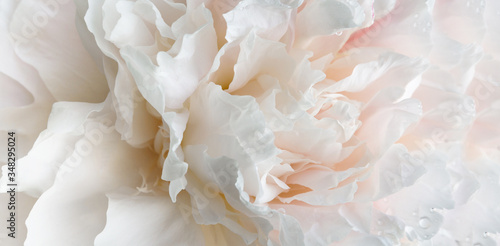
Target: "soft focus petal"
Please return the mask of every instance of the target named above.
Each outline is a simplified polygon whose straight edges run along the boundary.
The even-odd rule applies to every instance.
[[[266,39],[276,41],[280,40],[288,29],[288,23],[294,10],[294,7],[301,5],[301,1],[293,1],[289,4],[285,4],[280,1],[273,1],[247,0],[246,1],[242,1],[233,9],[224,15],[227,25],[226,39],[228,42],[232,42],[241,38],[251,31],[255,32],[260,36]]]
[[[202,229],[191,220],[186,219],[183,215],[181,205],[185,206],[186,200],[177,202],[176,204],[172,203],[166,194],[162,193],[155,195],[137,195],[124,193],[115,193],[108,195],[109,201],[106,216],[107,219],[105,228],[95,239],[94,245],[111,245],[115,244],[124,245],[152,245],[165,245],[169,244],[184,245],[204,245]],[[147,232],[141,233],[139,237],[135,232],[141,228],[149,228]]]
[[[75,8],[73,1],[56,1],[49,5],[44,2],[25,0],[18,5],[10,24],[10,28],[16,45],[16,52],[22,60],[31,65],[38,71],[48,89],[57,100],[63,100],[97,102],[103,101],[108,91],[108,87],[104,77],[79,41],[74,22]]]
[[[29,231],[26,243],[36,245],[45,245],[92,244],[96,235],[104,229],[106,223],[105,216],[108,204],[106,193],[114,191],[122,186],[131,187],[139,187],[142,180],[141,169],[147,170],[155,164],[154,157],[151,151],[144,149],[134,149],[121,140],[118,132],[100,132],[101,136],[95,144],[89,140],[83,139],[76,143],[76,147],[71,156],[57,170],[57,175],[53,185],[41,195],[33,209],[26,223]],[[87,131],[99,128],[99,124],[89,122],[86,127]]]

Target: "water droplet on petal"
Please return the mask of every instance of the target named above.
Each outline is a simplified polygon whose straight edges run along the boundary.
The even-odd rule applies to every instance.
[[[335,35],[340,36],[344,33],[341,31],[338,32],[336,32]]]
[[[419,222],[419,226],[424,229],[426,229],[430,227],[431,226],[431,222],[429,218],[425,217],[421,217],[423,218],[420,218]]]

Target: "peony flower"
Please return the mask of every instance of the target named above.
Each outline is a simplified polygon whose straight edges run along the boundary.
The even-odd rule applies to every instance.
[[[494,1],[438,1],[328,0],[278,1],[274,0],[210,1],[112,0],[80,1],[54,0],[5,1],[1,3],[2,61],[0,80],[4,89],[0,110],[3,135],[15,130],[18,141],[16,174],[18,206],[16,239],[6,232],[1,242],[31,245],[449,245],[495,245],[500,242],[500,134],[496,126],[500,113],[498,27],[499,4]],[[0,186],[5,193],[10,187],[8,165],[3,165]]]

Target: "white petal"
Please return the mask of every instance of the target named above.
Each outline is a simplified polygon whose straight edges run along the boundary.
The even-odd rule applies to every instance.
[[[108,87],[105,78],[82,45],[79,39],[74,22],[75,16],[75,7],[72,1],[60,2],[56,1],[51,4],[31,0],[21,2],[18,6],[10,25],[13,34],[18,38],[16,51],[23,60],[34,67],[39,73],[45,84],[54,97],[59,100],[99,102],[104,100],[108,91]]]
[[[313,37],[324,35],[330,35],[344,30],[345,29],[357,27],[365,20],[365,14],[363,9],[356,1],[341,1],[335,0],[333,1],[317,0],[308,2],[302,11],[299,12],[297,16],[297,39],[298,45],[307,45]]]
[[[42,130],[46,128],[46,122],[54,99],[35,69],[33,67],[21,60],[15,52],[15,41],[9,34],[9,24],[16,7],[19,3],[15,1],[2,1],[0,8],[0,33],[6,33],[0,37],[0,78],[0,86],[2,89],[0,93],[0,135],[6,135],[7,131],[15,130],[17,136],[18,146],[16,154],[18,158],[25,156]],[[1,160],[6,160],[6,153],[4,150],[0,155]],[[7,143],[3,142],[0,147],[5,149]]]
[[[34,102],[34,97],[29,91],[16,81],[11,78],[0,72],[0,83],[3,89],[0,93],[0,110],[4,108],[17,107],[28,105]]]
[[[393,92],[387,90],[382,92],[374,100],[367,105],[360,117],[360,119],[363,123],[358,132],[360,139],[366,140],[371,151],[377,156],[384,152],[403,135],[408,128],[410,126],[418,121],[421,115],[421,105],[419,101],[415,99],[407,99],[395,104],[385,102],[383,101],[394,96]],[[378,124],[378,130],[374,131],[370,127]]]
[[[163,168],[162,179],[169,181],[177,179],[183,177],[187,170],[187,164],[183,162],[183,155],[182,150],[180,147],[188,119],[189,111],[184,111],[180,113],[169,112],[163,113],[163,118],[166,125],[168,126],[170,135],[169,136],[169,146],[164,146],[164,150],[165,149],[169,150],[168,155],[163,164]]]
[[[304,234],[306,245],[328,245],[332,242],[340,240],[346,236],[352,229],[350,224],[340,215],[338,206],[327,207],[323,206],[318,207],[314,206],[302,206],[290,204],[270,204],[270,207],[278,210],[283,208],[287,215],[293,216],[300,224]]]
[[[242,38],[251,31],[255,32],[261,37],[269,40],[278,41],[285,33],[287,31],[291,15],[294,7],[301,5],[301,1],[292,1],[291,5],[284,4],[280,1],[245,0],[238,3],[238,5],[230,11],[223,15],[227,23],[226,39],[229,43]]]
[[[340,207],[339,212],[349,223],[352,227],[353,230],[366,233],[369,233],[370,229],[370,225],[372,214],[372,203],[367,203],[363,204],[359,203],[358,204],[354,203],[355,204],[345,204]]]
[[[134,149],[120,139],[120,135],[116,132],[106,133],[102,133],[100,140],[93,144],[89,141],[85,148],[76,146],[73,156],[77,155],[81,158],[79,162],[72,162],[72,164],[67,161],[57,170],[57,178],[52,186],[41,195],[30,214],[26,223],[29,231],[26,244],[55,245],[93,244],[95,236],[105,227],[106,221],[107,200],[106,193],[114,191],[120,187],[139,187],[142,181],[141,170],[150,170],[155,164],[155,154],[145,149]],[[96,124],[89,123],[86,131],[93,129],[88,127]]]
[[[102,104],[71,103],[67,102],[62,102],[55,105],[48,123],[48,129],[42,132],[27,156],[19,160],[18,164],[19,180],[19,190],[24,191],[33,196],[38,197],[50,187],[52,186],[57,172],[61,164],[67,160],[71,155],[75,144],[79,139],[87,142],[82,135],[84,134],[82,125],[88,116],[92,111],[98,111],[102,109]]]
[[[342,78],[327,89],[330,92],[339,92],[344,91],[353,93],[346,94],[350,99],[354,99],[363,102],[367,102],[383,89],[393,87],[398,87],[404,89],[404,92],[399,100],[409,98],[420,83],[421,77],[428,67],[424,60],[417,58],[410,58],[394,53],[385,53],[371,52],[368,49],[367,56],[361,57],[358,55],[338,61],[339,64],[332,64],[331,69],[327,73],[327,78],[337,79],[335,76],[337,66],[353,66],[352,73],[346,78]],[[369,54],[375,56],[376,61],[365,62],[365,59],[370,59]],[[366,63],[359,64],[361,61]]]
[[[184,35],[183,38],[176,41],[181,49],[176,54],[171,50],[168,52],[159,52],[156,58],[159,66],[154,66],[152,61],[144,54],[129,46],[122,50],[121,54],[127,62],[129,68],[138,82],[139,89],[144,96],[160,114],[164,112],[163,104],[169,108],[176,109],[181,108],[183,103],[194,91],[203,77],[207,74],[212,65],[216,52],[216,39],[211,17],[207,9],[201,6],[194,10],[189,12],[178,20],[172,27],[175,35]],[[190,33],[175,33],[181,32],[193,31]],[[198,58],[193,59],[194,55]]]
[[[109,85],[115,109],[117,113],[116,128],[129,143],[133,145],[142,147],[153,138],[156,132],[156,127],[159,123],[156,118],[151,115],[146,101],[138,88],[134,79],[121,56],[117,47],[112,43],[105,39],[106,33],[113,26],[116,16],[111,14],[117,11],[113,12],[112,1],[106,1],[106,4],[99,1],[93,1],[86,4],[81,2],[77,2],[77,10],[80,16],[86,15],[84,19],[77,22],[80,35],[84,41],[85,46],[89,49],[93,58],[100,63]],[[144,12],[144,10],[136,6],[136,7]],[[144,7],[149,11],[151,8]],[[154,16],[155,12],[150,15]],[[138,3],[137,5],[144,6]]]
[[[395,0],[376,0],[375,2],[374,0],[373,6],[375,14],[375,18],[377,18],[377,19],[382,17],[389,13],[395,6],[397,1]]]
[[[192,197],[191,201],[193,212],[193,216],[197,223],[202,224],[215,224],[222,223],[222,221],[226,215],[226,206],[223,199],[219,195],[219,188],[211,176],[209,166],[206,165],[204,156],[206,156],[206,146],[198,145],[191,145],[184,148],[185,156],[186,154],[186,161],[189,165],[191,172],[187,174],[188,183],[187,190]]]
[[[280,214],[279,213],[281,222],[280,229],[280,243],[283,245],[297,246],[304,245],[304,235],[303,235],[301,227],[297,220],[294,217],[285,215],[284,214]]]
[[[214,157],[221,156],[225,156],[236,160],[242,173],[245,178],[245,191],[253,195],[257,195],[261,187],[255,163],[266,160],[276,155],[278,151],[274,145],[274,137],[271,131],[266,127],[266,123],[263,116],[253,98],[246,96],[234,96],[225,92],[218,86],[212,83],[200,87],[197,95],[191,98],[190,105],[190,117],[183,141],[184,146],[190,145],[203,144],[208,146],[207,154]]]
[[[167,194],[161,193],[154,195],[136,195],[124,193],[112,194],[108,195],[109,200],[106,216],[106,225],[104,229],[95,239],[94,245],[111,245],[115,244],[124,245],[150,246],[157,245],[205,245],[202,232],[201,227],[188,217],[184,216],[183,206],[187,206],[188,199],[185,195],[174,204],[170,200]]]
[[[228,86],[228,92],[231,93],[243,87],[247,83],[248,83],[254,78],[262,74],[267,74],[283,82],[288,81],[293,71],[295,61],[288,55],[284,46],[282,43],[269,41],[261,38],[251,31],[240,43],[240,49],[237,62],[234,66],[234,76],[232,81]],[[277,61],[281,61],[278,64]]]
[[[288,242],[292,245],[303,245],[303,234],[300,226],[297,220],[281,213],[266,206],[261,206],[253,204],[249,201],[249,195],[243,190],[244,180],[238,168],[235,161],[225,157],[213,158],[205,155],[206,163],[208,165],[216,183],[224,194],[227,202],[235,209],[245,215],[250,217],[253,224],[258,227],[258,230],[262,232],[265,238],[259,238],[259,241],[266,240],[273,224],[279,224],[280,243]],[[247,244],[253,240],[250,233],[242,234]],[[274,227],[275,231],[278,228]]]
[[[415,184],[399,191],[375,203],[375,208],[388,215],[393,216],[402,220],[406,227],[405,229],[407,236],[410,240],[424,240],[432,238],[438,231],[442,225],[443,221],[443,216],[439,211],[442,209],[451,209],[455,205],[451,193],[450,177],[445,167],[444,156],[434,155],[425,160],[425,167],[427,171]]]
[[[412,157],[404,146],[400,144],[396,144],[391,146],[379,160],[375,163],[373,171],[368,179],[360,183],[358,191],[356,194],[356,200],[363,201],[370,201],[374,199],[378,199],[399,191],[405,187],[413,185],[417,179],[423,175],[426,171],[421,162],[417,159]]]

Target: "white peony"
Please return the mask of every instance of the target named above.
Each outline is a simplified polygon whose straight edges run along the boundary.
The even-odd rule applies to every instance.
[[[500,1],[308,0],[304,1],[252,0],[235,1],[107,0],[83,1],[55,0],[5,0],[0,3],[0,37],[1,134],[14,130],[18,137],[17,165],[18,229],[15,240],[2,230],[0,240],[5,245],[231,245],[497,245],[500,241],[500,134],[496,123],[500,120],[500,16]],[[2,166],[1,191],[8,191],[8,168]],[[1,152],[2,164],[6,164],[7,155]],[[9,215],[4,207],[1,216]]]

